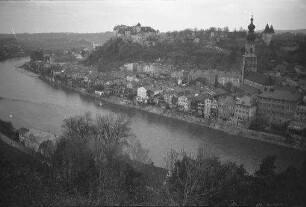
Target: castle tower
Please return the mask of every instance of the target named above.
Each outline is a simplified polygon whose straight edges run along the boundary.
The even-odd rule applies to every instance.
[[[270,29],[268,24],[267,24],[265,28],[265,29],[262,34],[262,38],[266,46],[269,46],[271,42],[274,32],[273,26],[271,24]]]
[[[257,72],[257,57],[255,53],[255,36],[254,32],[255,26],[253,23],[253,17],[252,15],[250,24],[248,27],[248,32],[246,40],[245,49],[245,53],[243,56],[243,62],[241,74],[242,80],[243,83],[244,77],[244,76],[248,74],[250,71]]]
[[[135,26],[136,28],[136,32],[139,33],[141,29],[141,24],[139,23]]]

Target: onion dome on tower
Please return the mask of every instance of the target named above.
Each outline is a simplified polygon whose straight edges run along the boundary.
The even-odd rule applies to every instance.
[[[253,15],[251,18],[251,22],[249,26],[248,27],[249,32],[248,30],[247,40],[250,41],[254,41],[255,40],[255,36],[254,32],[255,26],[253,23]]]

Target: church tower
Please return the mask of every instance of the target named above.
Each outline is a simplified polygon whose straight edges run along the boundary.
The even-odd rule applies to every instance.
[[[257,72],[257,57],[255,53],[255,36],[254,32],[255,26],[253,23],[253,17],[252,15],[250,24],[248,27],[248,32],[246,40],[245,49],[245,53],[243,56],[243,62],[241,74],[242,80],[243,83],[244,79],[244,78],[250,71]]]

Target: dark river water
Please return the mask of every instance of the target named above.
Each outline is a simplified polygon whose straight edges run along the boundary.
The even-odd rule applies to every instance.
[[[0,96],[5,98],[0,101],[0,119],[11,121],[16,128],[24,127],[31,128],[35,128],[57,134],[61,134],[61,125],[63,120],[68,117],[81,114],[89,111],[94,115],[98,113],[103,114],[112,113],[129,115],[131,128],[141,142],[143,146],[150,150],[150,156],[153,160],[155,165],[160,166],[164,166],[164,156],[172,149],[184,149],[189,152],[195,152],[198,147],[202,147],[210,154],[218,156],[223,161],[230,160],[239,164],[243,164],[248,171],[252,173],[259,167],[260,162],[265,156],[275,154],[277,157],[277,165],[278,169],[283,169],[291,164],[299,167],[301,163],[305,158],[305,154],[301,151],[291,149],[245,138],[230,135],[211,129],[191,124],[128,108],[121,106],[104,103],[100,106],[91,98],[63,88],[54,86],[38,78],[35,74],[16,67],[29,59],[21,58],[0,62]]]

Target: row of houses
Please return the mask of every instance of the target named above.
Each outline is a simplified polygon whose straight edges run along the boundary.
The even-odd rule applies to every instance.
[[[153,103],[161,105],[163,104],[170,108],[174,108],[186,112],[195,113],[199,116],[207,118],[216,118],[229,121],[233,124],[240,126],[249,127],[250,125],[258,116],[266,118],[267,123],[279,126],[288,126],[293,129],[300,130],[300,131],[306,129],[306,100],[302,100],[302,95],[294,89],[275,87],[277,88],[268,89],[257,96],[254,97],[246,95],[239,98],[226,93],[220,94],[214,94],[194,92],[189,91],[177,92],[173,90],[164,91],[159,88],[155,88],[151,86],[142,86],[137,89],[137,101],[145,103]],[[155,99],[157,94],[158,95],[159,103]]]
[[[199,91],[181,91],[177,92],[176,90],[164,90],[148,85],[142,86],[137,89],[137,94],[136,101],[146,104],[154,104],[159,106],[163,108],[167,108],[174,109],[188,113],[198,116],[210,119],[221,119],[230,123],[233,124],[245,127],[249,127],[253,120],[255,119],[257,107],[253,98],[248,96],[244,96],[240,98],[236,98],[229,94],[225,93],[217,94],[203,93],[199,93]]]

